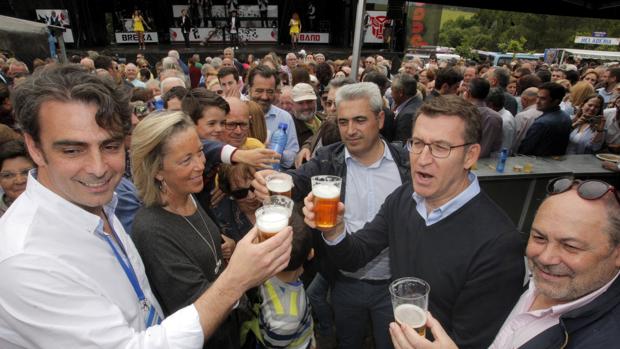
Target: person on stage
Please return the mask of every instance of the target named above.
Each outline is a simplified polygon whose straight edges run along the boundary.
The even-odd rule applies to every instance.
[[[239,36],[239,31],[240,23],[237,10],[232,10],[230,13],[230,17],[227,24],[228,30],[230,37],[231,45],[238,49],[238,47],[240,43]]]
[[[185,47],[188,48],[190,47],[190,42],[189,37],[192,27],[192,22],[190,18],[187,13],[187,9],[182,9],[181,12],[180,25],[182,34],[184,39]]]
[[[289,22],[289,26],[290,28],[289,32],[291,39],[291,44],[292,48],[295,48],[299,38],[299,34],[301,31],[301,22],[299,16],[297,12],[292,13],[292,17]]]
[[[136,9],[135,10],[132,16],[133,22],[133,31],[138,35],[139,49],[145,50],[145,46],[144,35],[145,27],[150,30],[150,29],[143,18],[140,10]]]

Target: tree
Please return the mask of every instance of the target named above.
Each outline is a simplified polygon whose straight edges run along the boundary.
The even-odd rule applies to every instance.
[[[620,20],[583,18],[526,13],[482,9],[469,19],[461,17],[444,23],[439,36],[439,45],[459,48],[459,51],[466,52],[470,49],[511,52],[543,52],[545,48],[576,48],[618,50],[617,46],[598,46],[578,44],[573,43],[575,36],[579,34],[591,35],[593,31],[605,31],[611,37],[620,37]]]

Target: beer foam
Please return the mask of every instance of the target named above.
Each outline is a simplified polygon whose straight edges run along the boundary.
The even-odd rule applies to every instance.
[[[395,308],[394,313],[395,318],[398,323],[405,324],[415,329],[425,326],[426,322],[426,312],[420,307],[416,305],[410,304],[400,304]]]
[[[275,178],[277,179],[272,179],[267,182],[267,187],[269,191],[281,193],[289,191],[292,187],[291,182],[283,179]]]
[[[313,196],[328,199],[335,198],[340,196],[340,189],[337,187],[333,185],[327,184],[315,184],[317,185],[313,185],[312,190]]]
[[[276,233],[280,231],[285,228],[288,224],[289,216],[287,211],[279,210],[272,210],[257,217],[256,221],[258,229],[262,232],[267,233]]]

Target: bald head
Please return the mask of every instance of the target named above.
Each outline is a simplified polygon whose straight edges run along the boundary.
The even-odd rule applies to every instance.
[[[249,134],[250,115],[248,105],[237,97],[226,97],[225,100],[229,103],[230,111],[226,116],[226,123],[227,127],[225,127],[222,138],[227,143],[236,147],[241,147],[246,141]],[[230,128],[234,126],[231,130]]]
[[[524,109],[532,105],[535,105],[537,100],[538,88],[534,87],[530,87],[523,91],[521,95],[521,102]]]
[[[95,69],[94,61],[90,58],[88,57],[84,57],[80,62],[80,64],[87,68],[87,69],[92,71],[93,70]]]
[[[132,63],[128,63],[125,67],[125,75],[127,79],[127,80],[132,81],[136,79],[137,78],[138,70],[137,66],[136,65]]]
[[[231,58],[225,57],[227,58],[222,59],[222,62],[221,67],[234,67],[234,63],[232,58]]]

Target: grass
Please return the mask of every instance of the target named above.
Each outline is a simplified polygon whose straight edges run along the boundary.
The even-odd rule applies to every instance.
[[[469,11],[465,11],[453,8],[444,8],[442,12],[442,14],[440,24],[440,29],[442,28],[445,22],[452,20],[454,20],[461,16],[467,18],[473,17],[472,16],[476,13]]]

